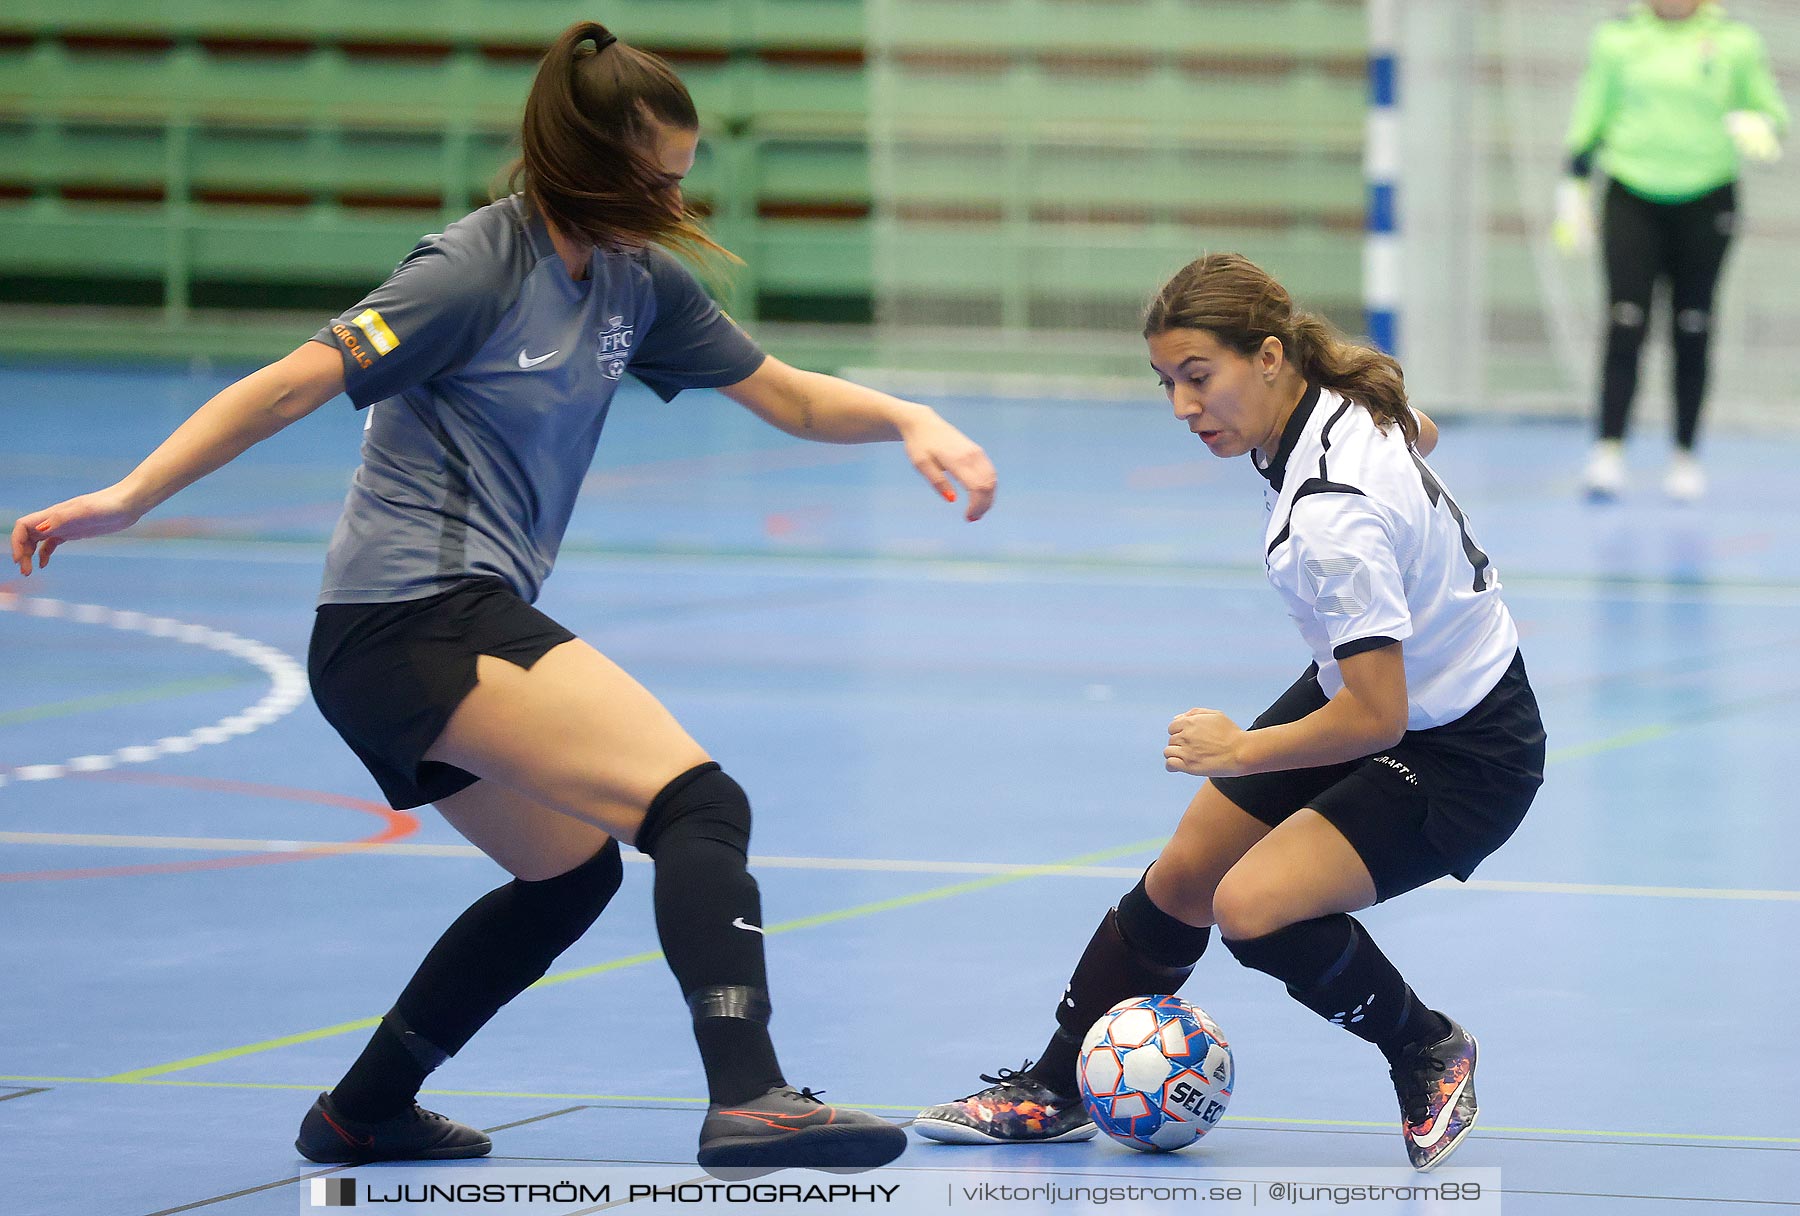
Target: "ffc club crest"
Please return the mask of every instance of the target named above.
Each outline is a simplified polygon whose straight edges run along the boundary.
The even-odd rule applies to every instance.
[[[635,327],[627,325],[622,315],[608,318],[608,327],[597,331],[598,347],[596,357],[603,375],[612,380],[619,380],[627,368]]]

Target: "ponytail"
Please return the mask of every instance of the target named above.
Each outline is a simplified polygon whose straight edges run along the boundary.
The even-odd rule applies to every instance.
[[[1169,280],[1146,308],[1143,332],[1146,338],[1177,329],[1201,329],[1214,335],[1220,343],[1248,357],[1271,335],[1281,342],[1286,356],[1309,383],[1337,391],[1369,411],[1382,429],[1397,424],[1409,445],[1418,441],[1418,421],[1407,402],[1402,369],[1396,360],[1375,348],[1347,341],[1326,320],[1294,308],[1288,292],[1261,268],[1238,254],[1209,254],[1189,264]]]
[[[521,126],[521,154],[507,172],[508,190],[522,192],[531,207],[570,237],[605,248],[658,243],[675,247],[707,264],[737,260],[707,235],[696,213],[674,192],[651,152],[657,124],[683,131],[697,131],[698,115],[690,94],[666,60],[622,42],[599,22],[585,21],[570,25],[545,52],[527,98]]]
[[[1373,347],[1345,340],[1328,322],[1307,312],[1294,312],[1290,323],[1296,357],[1306,380],[1334,390],[1368,409],[1383,430],[1396,423],[1410,446],[1419,438],[1419,424],[1407,401],[1402,368],[1393,357]]]

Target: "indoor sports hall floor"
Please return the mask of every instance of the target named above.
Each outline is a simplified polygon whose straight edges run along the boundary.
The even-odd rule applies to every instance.
[[[1141,405],[945,400],[942,410],[986,445],[1002,473],[999,505],[976,526],[934,497],[892,446],[834,447],[791,441],[708,393],[661,405],[637,388],[621,395],[544,606],[643,679],[753,795],[780,1048],[790,1078],[898,1120],[1036,1052],[1066,973],[1102,911],[1136,879],[1195,785],[1160,766],[1169,717],[1199,704],[1248,720],[1297,674],[1306,656],[1260,568],[1260,483],[1246,462],[1217,462],[1170,420],[1147,374]],[[336,1078],[437,932],[501,875],[429,813],[395,814],[307,701],[300,673],[322,550],[356,454],[361,419],[340,400],[164,507],[128,538],[69,546],[42,575],[0,582],[0,1210],[84,1216],[293,1213],[311,1167],[290,1146],[300,1114]],[[1588,506],[1575,493],[1584,436],[1573,424],[1448,424],[1435,463],[1501,571],[1551,733],[1548,781],[1524,828],[1465,888],[1425,889],[1364,918],[1421,992],[1480,1036],[1482,1121],[1453,1164],[1501,1169],[1508,1213],[1747,1212],[1800,1207],[1799,865],[1792,762],[1800,697],[1800,439],[1716,435],[1707,450],[1715,493],[1695,509],[1664,505],[1653,488],[1661,434],[1641,437],[1642,486],[1616,506]],[[633,862],[615,906],[555,970],[432,1079],[428,1104],[496,1132],[493,1165],[691,1162],[703,1088],[678,993],[655,952],[646,866]],[[1234,1169],[1403,1165],[1394,1100],[1378,1056],[1214,950],[1183,993],[1221,1022],[1235,1049],[1240,1081],[1223,1127],[1189,1152],[1152,1160],[1106,1142],[1010,1151],[914,1144],[897,1171],[1001,1170],[1053,1178],[1232,1177]],[[111,481],[226,379],[223,373],[0,368],[0,517]]]

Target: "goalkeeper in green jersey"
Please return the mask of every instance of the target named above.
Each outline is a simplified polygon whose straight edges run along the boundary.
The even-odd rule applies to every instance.
[[[1705,492],[1705,477],[1693,454],[1706,385],[1715,290],[1736,221],[1736,184],[1741,160],[1773,161],[1789,116],[1771,76],[1760,36],[1709,0],[1648,0],[1596,29],[1568,133],[1569,175],[1559,187],[1554,237],[1564,252],[1579,252],[1592,244],[1594,225],[1588,181],[1596,164],[1605,181],[1600,224],[1609,298],[1600,401],[1599,438],[1585,472],[1585,486],[1592,497],[1613,498],[1625,487],[1623,445],[1655,283],[1666,278],[1672,295],[1676,447],[1662,486],[1670,498],[1692,502]]]

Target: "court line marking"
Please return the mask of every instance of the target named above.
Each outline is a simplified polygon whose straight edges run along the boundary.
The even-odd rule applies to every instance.
[[[1668,1140],[1691,1144],[1763,1144],[1800,1146],[1800,1136],[1734,1135],[1730,1134],[1516,1126],[1483,1123],[1476,1132],[1547,1137],[1572,1136],[1589,1139]],[[653,1104],[699,1109],[707,1104],[706,1098],[594,1093],[454,1089],[426,1087],[420,1094],[428,1096],[571,1102],[586,1105],[605,1103],[638,1105]],[[121,1080],[114,1078],[0,1075],[0,1083],[97,1085],[112,1084],[158,1087],[237,1090],[270,1090],[317,1093],[330,1087],[316,1083],[280,1083],[163,1079]],[[1231,1124],[1268,1125],[1269,1129],[1303,1128],[1393,1131],[1393,1121],[1287,1118],[1233,1113]],[[924,1103],[843,1103],[848,1106],[871,1111],[917,1112]]]
[[[848,552],[788,553],[749,549],[609,547],[573,540],[559,552],[559,568],[610,569],[621,563],[750,565],[826,577],[865,577],[969,579],[1023,581],[1058,578],[1087,582],[1102,579],[1184,586],[1267,587],[1266,573],[1261,565],[1148,558],[1139,560],[1107,556],[1048,558],[1009,554],[970,558],[931,554]],[[1694,579],[1685,577],[1542,575],[1514,572],[1505,580],[1515,591],[1549,595],[1716,604],[1736,601],[1750,606],[1785,606],[1800,603],[1800,583],[1766,579]],[[82,556],[169,561],[168,547],[180,548],[180,560],[317,564],[324,540],[242,537],[208,539],[120,537],[84,542]]]
[[[583,1103],[577,1105],[569,1106],[521,1119],[480,1129],[486,1133],[491,1133],[545,1121],[592,1108],[590,1104]]]
[[[79,847],[286,853],[331,853],[478,859],[486,856],[472,845],[417,843],[356,844],[344,842],[169,836],[144,836],[0,831],[0,844],[28,844]],[[1545,881],[1473,879],[1464,884],[1445,877],[1428,884],[1425,889],[1450,890],[1460,889],[1506,893],[1790,903],[1800,903],[1800,890],[1724,888]],[[752,855],[750,862],[755,869],[787,869],[834,872],[875,872],[1014,876],[1030,870],[1035,877],[1046,867],[1022,863]],[[1041,876],[1120,879],[1137,879],[1141,867],[1072,865],[1059,866]],[[648,859],[634,853],[623,855],[628,864],[649,864]]]
[[[18,610],[21,601],[30,615],[69,618],[203,645],[248,659],[270,673],[274,686],[270,694],[246,713],[178,739],[164,739],[152,748],[125,748],[114,754],[119,762],[138,762],[246,733],[267,722],[244,723],[284,700],[284,677],[304,690],[304,677],[296,663],[281,652],[227,633],[163,618],[41,598],[25,599],[11,592],[0,592],[0,610]],[[769,933],[794,931],[929,902],[1027,878],[1070,872],[1082,862],[1143,851],[1160,846],[1161,839],[1120,847],[1059,863],[1011,868],[974,880],[769,926]],[[1588,894],[1659,895],[1663,897],[1800,900],[1800,892],[1745,892],[1699,888],[1611,887],[1594,884],[1528,883],[1476,880],[1467,885],[1481,889]],[[164,1074],[375,1026],[379,1018],[369,1018],[93,1080],[134,1083]],[[648,951],[604,963],[544,977],[537,985],[549,986],[661,959],[661,951]],[[80,757],[63,766],[28,766],[14,770],[15,780],[36,780],[111,767],[104,757]],[[1579,755],[1645,741],[1670,727],[1652,725],[1575,749]],[[1589,1134],[1578,1129],[1492,1129],[1574,1135]],[[1786,1138],[1733,1138],[1745,1142],[1800,1143]],[[303,692],[266,720],[273,721],[296,706]],[[862,862],[862,868],[896,869],[892,864]],[[792,859],[809,863],[843,864],[824,859]],[[1290,1121],[1315,1126],[1335,1125],[1328,1121]],[[1688,1138],[1664,1132],[1665,1138]],[[776,865],[770,858],[758,864]]]
[[[196,692],[210,691],[244,683],[250,676],[233,674],[220,676],[167,682],[135,689],[52,702],[0,713],[0,728],[9,726],[171,698]]]
[[[211,1197],[151,1212],[146,1216],[170,1216],[227,1201],[273,1190],[315,1178],[328,1176],[355,1167],[347,1165],[333,1165],[325,1168]]]
[[[1726,1206],[1775,1206],[1800,1207],[1800,1201],[1709,1195],[1644,1194],[1616,1192],[1593,1192],[1569,1190],[1546,1190],[1508,1187],[1501,1190],[1506,1195],[1528,1195],[1579,1198],[1604,1198],[1609,1199],[1701,1203]]]
[[[279,649],[232,633],[170,618],[0,590],[0,610],[46,619],[68,620],[80,624],[92,624],[197,645],[252,663],[269,677],[270,689],[260,700],[242,711],[180,735],[164,737],[148,744],[130,745],[110,752],[75,757],[61,763],[29,764],[0,770],[0,784],[49,780],[77,773],[99,772],[124,764],[144,763],[245,735],[272,723],[294,710],[308,696],[305,672],[297,662]]]
[[[189,775],[122,771],[71,775],[71,780],[168,786],[343,808],[376,817],[383,825],[379,830],[359,839],[299,843],[288,849],[231,850],[232,856],[134,865],[55,870],[0,871],[0,883],[56,881],[210,871],[318,859],[345,854],[398,841],[418,831],[419,819],[408,811],[396,811],[381,803],[315,790]]]
[[[765,934],[774,935],[854,919],[1004,885],[1037,876],[1055,873],[1063,868],[1122,857],[1161,846],[1162,836],[1080,855],[1065,862],[1044,864],[948,885],[765,926]],[[136,1081],[374,1027],[380,1019],[374,1016],[270,1039],[98,1078],[107,1081]],[[603,963],[547,975],[531,986],[548,987],[661,960],[664,954],[657,950],[637,953]]]

